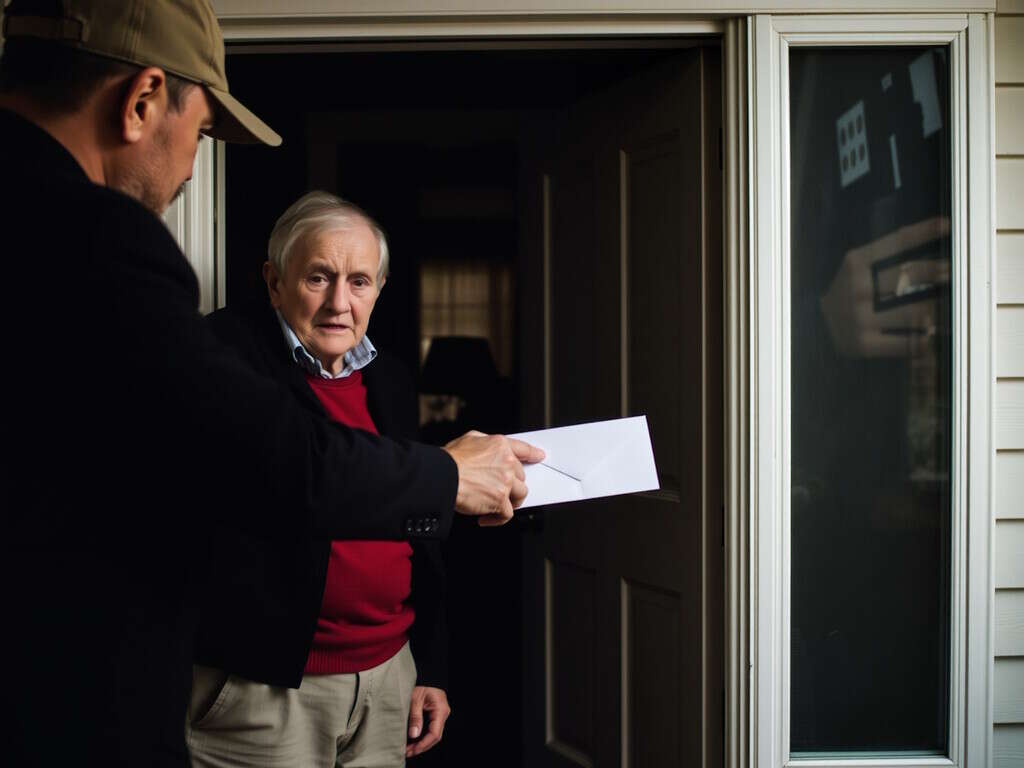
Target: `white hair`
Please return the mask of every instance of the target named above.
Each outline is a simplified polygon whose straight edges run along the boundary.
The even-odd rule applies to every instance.
[[[359,207],[339,197],[323,191],[317,190],[305,194],[290,206],[278,219],[271,233],[268,244],[268,258],[280,274],[284,276],[290,254],[297,242],[305,236],[320,234],[325,232],[350,229],[356,220],[363,220],[370,228],[376,237],[379,251],[378,286],[389,274],[389,252],[385,234],[377,223]]]

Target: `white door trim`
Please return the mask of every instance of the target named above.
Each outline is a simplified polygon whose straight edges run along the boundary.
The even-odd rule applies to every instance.
[[[725,768],[741,768],[752,765],[750,748],[754,723],[750,696],[752,678],[751,587],[752,563],[750,550],[752,469],[755,465],[751,452],[751,403],[752,383],[750,347],[750,285],[752,280],[750,199],[752,183],[750,141],[751,91],[750,18],[729,20],[723,39],[723,312],[723,380],[725,503],[724,537],[725,693]]]
[[[753,150],[751,347],[755,362],[751,377],[753,465],[752,512],[753,599],[751,619],[755,677],[753,694],[756,765],[762,768],[789,766],[984,766],[991,749],[991,603],[992,367],[993,334],[991,288],[993,240],[991,27],[983,15],[949,15],[943,16],[756,16],[753,23]],[[790,389],[788,48],[800,45],[876,45],[880,44],[945,44],[950,46],[953,198],[952,204],[954,357],[952,589],[950,758],[790,760],[789,747]]]
[[[967,710],[965,728],[965,765],[969,768],[991,765],[993,744],[994,584],[993,580],[995,527],[993,491],[995,487],[994,415],[995,391],[995,304],[993,292],[996,264],[994,97],[994,14],[969,14],[967,62],[967,189],[970,217],[968,222],[969,280],[967,288],[969,337],[968,466],[968,548],[966,662]]]

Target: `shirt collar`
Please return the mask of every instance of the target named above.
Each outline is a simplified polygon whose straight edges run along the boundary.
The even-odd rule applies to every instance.
[[[332,375],[329,371],[325,370],[319,360],[309,353],[278,310],[275,310],[287,347],[296,363],[308,374],[326,379],[338,379],[345,378],[367,366],[377,355],[377,351],[366,334],[354,348],[344,355],[342,370],[336,375]]]

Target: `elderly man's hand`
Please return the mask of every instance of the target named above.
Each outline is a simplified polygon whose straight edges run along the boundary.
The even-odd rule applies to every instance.
[[[441,740],[446,721],[451,712],[445,691],[437,688],[421,686],[415,686],[412,693],[409,720],[408,736],[409,742],[406,748],[406,759],[425,752]],[[430,719],[425,733],[424,731],[424,712]]]
[[[455,509],[462,514],[478,516],[478,523],[483,526],[503,524],[512,518],[514,509],[525,500],[528,490],[524,482],[525,476],[521,463],[535,463],[543,460],[545,454],[542,450],[521,441],[498,435],[488,435],[478,432],[470,432],[445,445],[445,449],[458,465],[459,480]]]

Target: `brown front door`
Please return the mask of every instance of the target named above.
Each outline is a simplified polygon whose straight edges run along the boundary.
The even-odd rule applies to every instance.
[[[720,174],[718,148],[720,117],[719,50],[713,46],[668,51],[657,65],[569,108],[527,184],[534,193],[534,233],[526,239],[533,252],[548,254],[550,415],[552,426],[630,415],[647,414],[661,483],[661,491],[546,508],[525,545],[526,766],[717,766],[721,760],[721,369]],[[530,282],[544,281],[542,260],[533,258]]]

